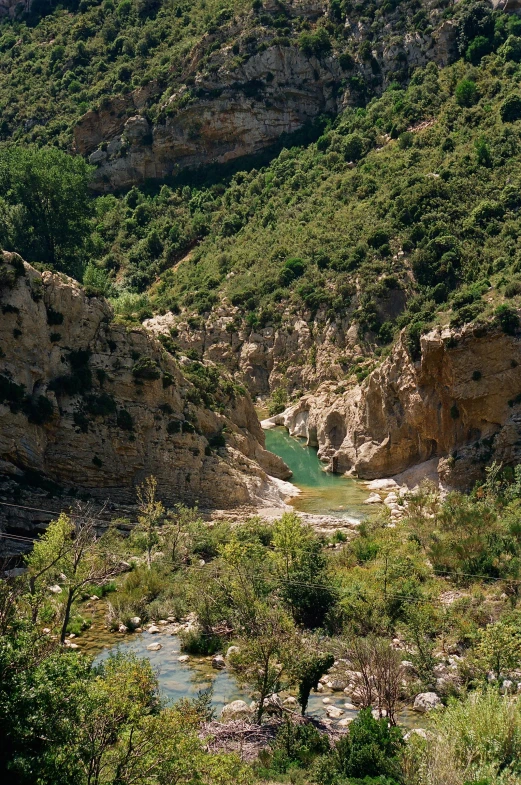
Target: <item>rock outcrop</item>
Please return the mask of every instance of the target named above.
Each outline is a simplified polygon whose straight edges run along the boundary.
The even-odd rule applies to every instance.
[[[345,21],[345,35],[355,54],[347,59],[335,48],[313,53],[294,40],[276,35],[272,28],[260,25],[252,27],[245,36],[239,20],[233,20],[220,33],[207,36],[192,51],[183,77],[165,98],[163,87],[153,82],[126,95],[105,99],[100,107],[90,110],[79,120],[74,131],[74,148],[98,167],[92,185],[96,192],[117,191],[151,179],[160,180],[177,174],[181,170],[225,163],[266,149],[286,135],[291,135],[323,113],[336,114],[349,105],[359,103],[361,86],[378,95],[399,75],[404,80],[416,68],[432,61],[443,67],[455,58],[456,24],[451,20],[444,20],[436,2],[426,2],[430,25],[426,31],[394,35],[392,18],[378,20],[382,29],[376,34],[367,21],[355,15]],[[289,2],[283,5],[286,15],[306,17],[308,25],[314,25],[319,16],[327,16],[329,3],[313,2]],[[357,53],[362,43],[371,41],[371,50],[363,56]],[[159,108],[152,123],[145,108],[152,104]],[[279,4],[268,5],[266,12],[280,13]]]
[[[417,464],[435,460],[440,481],[449,486],[468,488],[482,475],[484,466],[494,460],[509,464],[520,463],[521,456],[521,337],[506,334],[494,324],[476,326],[470,325],[458,331],[436,329],[421,338],[421,360],[413,363],[402,336],[389,357],[361,384],[338,396],[332,385],[323,385],[316,394],[305,395],[296,405],[272,420],[288,427],[291,433],[307,438],[309,444],[319,447],[319,455],[334,472],[351,472],[366,480],[396,475]]]
[[[128,504],[135,500],[135,485],[151,474],[157,477],[160,496],[166,502],[198,503],[204,507],[228,508],[266,498],[279,505],[284,491],[270,475],[286,478],[291,474],[280,459],[263,449],[263,435],[249,396],[219,372],[212,391],[213,404],[203,400],[207,394],[198,382],[198,373],[204,382],[207,366],[174,359],[149,332],[142,328],[131,329],[113,322],[111,307],[103,298],[88,297],[77,283],[62,275],[38,272],[15,255],[4,253],[0,260],[0,419],[0,473],[5,494],[10,484],[44,478],[68,490],[87,492],[92,496]]]

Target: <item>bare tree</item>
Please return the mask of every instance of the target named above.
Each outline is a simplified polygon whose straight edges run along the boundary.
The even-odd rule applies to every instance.
[[[366,638],[356,638],[351,642],[349,654],[352,666],[356,673],[354,678],[356,695],[359,702],[363,708],[372,706],[377,708],[380,717],[384,716],[384,711],[391,725],[396,725],[397,713],[401,706],[402,682],[405,674],[399,652],[395,651],[388,641],[374,636],[370,636]]]

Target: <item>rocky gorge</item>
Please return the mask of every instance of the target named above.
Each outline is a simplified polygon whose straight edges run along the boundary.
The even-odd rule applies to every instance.
[[[263,448],[264,437],[248,394],[219,372],[212,385],[215,398],[205,405],[197,388],[197,372],[204,374],[203,365],[194,368],[187,359],[174,360],[144,328],[130,329],[114,323],[111,308],[103,298],[88,297],[77,283],[63,275],[37,271],[14,254],[2,254],[0,394],[0,451],[3,501],[20,493],[20,487],[53,485],[55,492],[81,493],[123,504],[134,502],[135,485],[151,474],[156,475],[162,498],[169,503],[181,502],[227,508],[265,500],[281,505],[285,486],[271,476],[287,479],[290,473],[284,463]]]

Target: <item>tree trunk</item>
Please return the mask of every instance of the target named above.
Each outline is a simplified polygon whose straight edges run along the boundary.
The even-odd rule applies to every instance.
[[[67,627],[69,622],[71,609],[74,597],[74,592],[72,588],[69,588],[62,627],[60,638],[60,642],[63,644],[65,640]]]

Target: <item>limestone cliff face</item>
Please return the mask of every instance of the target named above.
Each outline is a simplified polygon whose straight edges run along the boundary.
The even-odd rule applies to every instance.
[[[398,343],[393,352],[364,382],[339,396],[332,386],[324,385],[317,394],[304,396],[300,402],[274,420],[287,426],[293,434],[306,437],[309,443],[319,447],[319,456],[328,462],[332,471],[356,473],[361,478],[371,479],[392,476],[429,459],[437,459],[439,477],[446,484],[463,488],[471,486],[482,473],[484,466],[494,460],[506,463],[518,463],[521,458],[521,337],[507,335],[491,324],[488,328],[467,326],[460,331],[434,330],[421,339],[421,361],[413,363],[402,340]]]
[[[218,308],[210,314],[201,326],[197,327],[171,312],[148,319],[144,323],[149,330],[158,335],[169,335],[172,328],[175,332],[177,343],[185,350],[192,349],[207,360],[222,363],[247,386],[253,396],[265,396],[282,386],[290,393],[309,389],[327,380],[340,379],[345,376],[345,366],[349,358],[363,353],[359,343],[357,326],[351,322],[350,311],[344,319],[336,322],[326,322],[324,314],[318,314],[314,320],[288,315],[281,326],[263,328],[256,331],[235,327],[234,316],[239,310],[231,306]]]
[[[92,187],[99,192],[123,189],[149,179],[163,179],[184,169],[224,163],[248,155],[257,153],[276,142],[284,134],[291,134],[322,113],[335,114],[358,99],[356,84],[365,83],[378,94],[394,79],[398,71],[405,73],[431,61],[445,66],[455,57],[456,26],[449,20],[443,20],[435,2],[427,2],[426,6],[432,22],[432,32],[393,36],[391,23],[379,37],[359,19],[347,20],[345,36],[357,47],[365,40],[373,40],[371,59],[360,57],[345,71],[339,51],[318,57],[301,51],[295,42],[280,42],[272,31],[260,28],[256,31],[254,49],[247,43],[239,58],[231,45],[208,37],[193,51],[185,79],[162,101],[158,119],[151,123],[146,116],[146,105],[158,101],[164,89],[153,83],[134,92],[105,101],[100,108],[88,112],[78,123],[74,132],[75,150],[98,166]],[[295,2],[285,3],[287,13],[306,17],[310,23],[328,13],[328,2]],[[232,40],[241,34],[239,22],[233,22],[226,35]],[[211,55],[204,57],[210,47]]]
[[[268,475],[287,477],[289,473],[283,462],[264,450],[262,433],[249,396],[229,382],[213,392],[217,404],[213,411],[201,402],[201,390],[185,377],[187,372],[145,329],[130,329],[113,323],[110,305],[103,298],[87,297],[78,284],[64,276],[38,272],[15,255],[4,253],[0,265],[0,473],[15,480],[28,472],[56,481],[61,487],[79,489],[117,502],[132,503],[135,498],[134,485],[150,474],[157,476],[161,497],[168,502],[199,502],[200,506],[226,508],[266,498],[281,503],[277,485]]]

